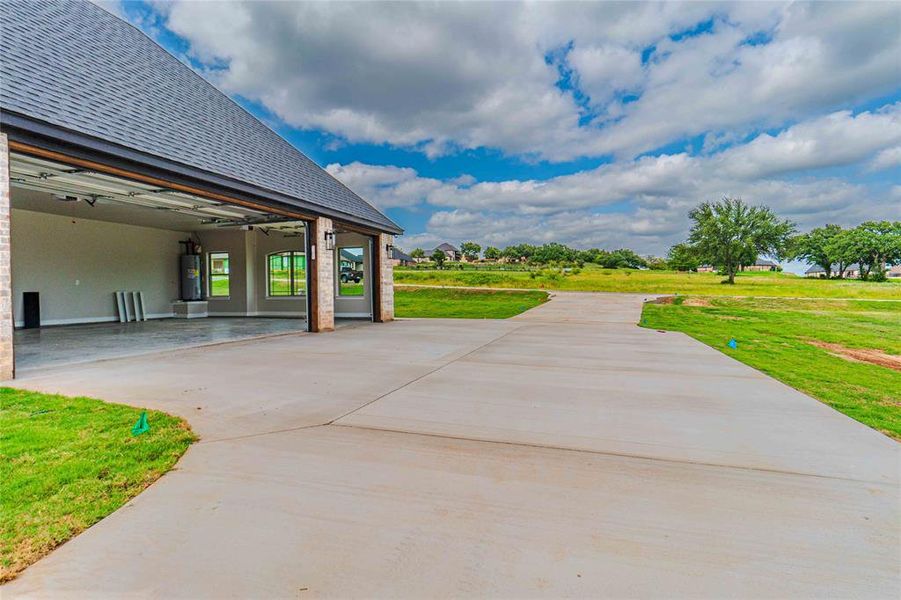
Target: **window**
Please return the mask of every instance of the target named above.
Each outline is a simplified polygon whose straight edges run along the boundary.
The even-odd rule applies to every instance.
[[[228,297],[230,293],[230,279],[229,254],[224,252],[212,252],[208,254],[209,260],[208,270],[209,274],[209,297]]]
[[[346,247],[338,249],[338,292],[339,296],[364,296],[364,249],[361,247]]]
[[[267,286],[269,296],[278,297],[300,296],[304,294],[306,289],[306,260],[304,252],[292,251],[286,251],[267,255]]]

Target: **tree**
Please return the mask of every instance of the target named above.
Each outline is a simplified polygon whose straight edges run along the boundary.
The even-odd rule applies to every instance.
[[[411,251],[410,256],[413,258],[425,258],[426,255],[424,250],[421,248],[416,248]]]
[[[824,269],[827,280],[831,275],[831,271],[833,264],[841,263],[835,242],[837,237],[843,232],[842,228],[838,225],[828,224],[824,227],[816,228],[807,233],[795,237],[792,241],[790,254],[793,258],[803,260],[809,263],[817,265]],[[838,264],[840,277],[844,274],[844,264]]]
[[[479,244],[472,242],[465,242],[461,244],[461,251],[464,257],[469,261],[474,261],[478,259],[481,251],[481,247]]]
[[[842,238],[841,248],[847,258],[860,264],[860,278],[866,280],[872,276],[878,280],[884,279],[886,264],[893,264],[901,261],[901,222],[878,221],[868,221],[849,231]]]
[[[648,266],[646,261],[632,250],[628,249],[619,249],[608,253],[602,258],[600,264],[606,268],[630,268],[635,269]]]
[[[697,249],[699,259],[721,267],[728,274],[725,283],[733,284],[737,268],[753,254],[755,258],[761,254],[779,256],[784,255],[790,236],[797,230],[792,222],[780,220],[769,208],[762,206],[749,206],[739,198],[724,197],[720,202],[713,203],[707,202],[701,204],[688,214],[693,222],[688,241]]]
[[[680,243],[670,248],[667,259],[669,268],[673,270],[682,271],[696,271],[700,263],[698,259],[696,250],[688,244]]]
[[[438,268],[442,268],[447,258],[444,252],[439,249],[435,249],[431,256],[431,260],[436,264]]]
[[[496,247],[491,246],[487,246],[484,251],[483,255],[485,259],[492,260],[497,260],[501,258],[502,254],[501,250]]]

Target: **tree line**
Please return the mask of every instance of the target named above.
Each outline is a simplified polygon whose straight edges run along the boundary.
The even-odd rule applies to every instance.
[[[642,268],[666,270],[693,271],[702,265],[712,265],[726,276],[724,283],[734,284],[736,272],[755,264],[760,256],[768,256],[778,260],[800,260],[823,267],[826,277],[843,277],[848,265],[860,265],[860,278],[866,280],[885,280],[886,266],[901,264],[901,221],[868,221],[850,229],[831,224],[800,234],[794,222],[779,218],[769,207],[749,205],[739,198],[725,197],[717,202],[704,202],[688,213],[692,224],[687,241],[671,246],[666,258],[640,255],[630,249],[624,248],[610,251],[596,248],[578,250],[556,242],[540,245],[518,244],[500,248],[489,245],[483,249],[479,244],[469,241],[461,244],[461,252],[468,261],[484,260],[539,265],[574,265],[595,264],[605,268]],[[429,258],[440,267],[444,265],[446,257],[442,251],[436,250]],[[410,252],[413,258],[426,258],[426,253],[420,247]]]
[[[728,277],[724,283],[734,283],[735,271],[754,264],[761,254],[781,260],[800,260],[820,266],[829,278],[833,272],[841,279],[849,265],[858,263],[861,280],[885,280],[886,266],[901,264],[901,221],[868,221],[852,228],[845,229],[838,225],[828,225],[800,234],[792,221],[781,219],[767,206],[751,206],[737,198],[724,197],[720,202],[704,202],[688,214],[692,224],[688,240],[671,248],[668,255],[668,262],[672,268],[679,270],[694,270],[702,263],[717,267]]]
[[[463,242],[460,247],[461,253],[469,262],[483,259],[487,261],[502,261],[510,263],[521,263],[535,265],[548,265],[552,264],[581,266],[587,263],[596,264],[605,268],[647,268],[655,261],[660,260],[652,257],[642,257],[632,250],[624,248],[610,251],[596,248],[587,249],[575,249],[561,243],[553,242],[541,245],[523,244],[510,245],[502,249],[494,246],[487,246],[483,249],[480,245],[474,242]],[[447,261],[444,252],[437,250],[427,257],[441,267]],[[418,247],[409,254],[414,258],[425,258],[427,253]]]

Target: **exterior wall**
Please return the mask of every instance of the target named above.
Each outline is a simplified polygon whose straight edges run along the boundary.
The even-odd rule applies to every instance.
[[[378,283],[380,291],[378,295],[379,299],[379,306],[375,307],[377,312],[376,320],[380,322],[392,321],[394,318],[394,296],[393,273],[393,266],[389,253],[385,251],[388,245],[393,244],[393,236],[383,233],[377,236],[376,241],[380,248],[379,256],[382,258],[379,270],[380,277]]]
[[[148,318],[172,316],[172,301],[179,297],[178,257],[182,249],[178,242],[187,236],[182,232],[68,217],[17,209],[13,209],[12,217],[16,225],[11,234],[12,251],[13,303],[16,325],[23,322],[22,293],[28,291],[40,292],[41,320],[43,325],[111,321],[119,320],[113,291],[143,291]]]
[[[335,252],[326,250],[325,234],[334,230],[331,219],[320,217],[315,222],[315,236],[311,241],[315,259],[311,276],[317,282],[315,287],[316,303],[315,331],[325,332],[334,330],[335,307],[334,257]]]
[[[11,234],[10,236],[11,208],[9,181],[9,162],[8,143],[6,134],[0,133],[0,380],[11,379],[14,375],[13,312],[12,301]]]
[[[362,269],[364,273],[364,296],[340,296],[339,291],[339,260],[334,261],[335,316],[339,317],[362,318],[372,318],[372,277],[371,260],[372,254],[371,237],[355,233],[338,233],[336,237],[336,247],[334,252],[336,256],[340,249],[346,247],[362,247],[364,251],[364,261]]]

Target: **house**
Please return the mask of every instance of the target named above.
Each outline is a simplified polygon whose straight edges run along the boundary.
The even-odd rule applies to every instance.
[[[860,274],[860,268],[859,264],[855,263],[845,267],[843,274],[843,277],[849,279],[859,278]],[[824,269],[818,265],[813,265],[805,271],[805,276],[811,278],[825,278],[826,274]],[[839,265],[833,264],[831,270],[830,277],[839,277]]]
[[[758,259],[754,264],[744,267],[744,271],[758,272],[771,271],[775,271],[779,270],[779,265],[771,261],[762,259]]]
[[[457,261],[461,260],[461,253],[459,249],[448,243],[442,243],[433,250],[432,255],[436,249],[444,253],[448,261]]]
[[[401,228],[136,28],[90,2],[0,2],[0,71],[0,308],[0,381],[14,375],[15,328],[124,321],[128,332],[120,343],[133,346],[143,330],[127,328],[130,320],[179,316],[280,317],[314,333],[334,330],[336,317],[365,318],[380,322],[393,319],[393,291],[388,252]],[[367,273],[363,295],[341,297],[336,280],[336,254],[340,248],[359,248],[363,258],[356,264]],[[67,330],[74,335],[93,336],[94,326]],[[177,336],[180,321],[171,321]]]
[[[416,263],[415,259],[401,250],[393,247],[390,260],[393,266],[410,266]]]
[[[714,272],[717,270],[715,266],[709,265],[701,265],[697,267],[697,272],[701,273],[704,272]]]
[[[901,278],[901,264],[900,264],[889,267],[886,272],[886,277],[891,278]]]

